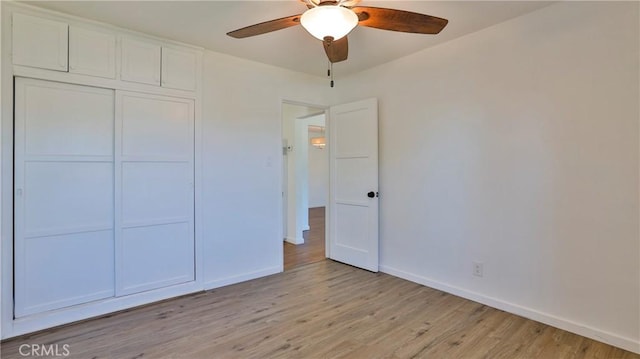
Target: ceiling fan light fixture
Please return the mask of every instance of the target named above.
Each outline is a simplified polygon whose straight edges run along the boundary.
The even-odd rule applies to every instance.
[[[358,25],[358,16],[351,10],[341,6],[335,5],[325,5],[312,8],[303,13],[300,19],[300,23],[304,27],[306,31],[319,40],[324,41],[325,37],[332,37],[334,41],[342,38],[351,32]]]

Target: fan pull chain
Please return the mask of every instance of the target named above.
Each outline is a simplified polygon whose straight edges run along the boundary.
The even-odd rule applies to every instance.
[[[334,88],[333,71],[333,64],[330,60],[328,63],[328,65],[327,76],[330,77],[330,87]]]
[[[334,87],[334,83],[333,64],[334,63],[330,62],[329,70],[330,78],[330,87],[332,88]]]

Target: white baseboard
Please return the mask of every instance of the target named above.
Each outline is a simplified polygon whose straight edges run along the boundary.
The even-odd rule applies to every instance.
[[[300,244],[304,244],[304,238],[296,237],[286,237],[284,240],[289,243],[296,245]]]
[[[121,297],[113,297],[100,300],[36,314],[21,318],[17,318],[6,324],[3,330],[4,339],[30,333],[41,330],[90,318],[100,316],[118,311],[135,307],[196,292],[202,291],[202,285],[195,281],[128,295]]]
[[[380,271],[388,274],[433,288],[508,312],[586,337],[602,342],[636,353],[640,354],[640,341],[625,337],[578,323],[568,319],[549,314],[502,300],[450,285],[388,266],[380,265]]]
[[[246,273],[215,280],[204,282],[204,289],[207,290],[217,288],[224,286],[238,283],[262,277],[282,272],[284,267],[278,266],[270,267],[256,271]]]

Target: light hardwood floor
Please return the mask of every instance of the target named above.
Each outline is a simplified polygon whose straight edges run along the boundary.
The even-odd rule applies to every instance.
[[[548,359],[575,358],[640,358],[640,356],[576,335],[382,273],[372,273],[328,260],[324,260],[267,277],[158,303],[92,320],[10,340],[2,344],[2,358],[19,358],[18,349],[22,343],[69,344],[71,358],[350,358],[539,358]]]
[[[304,232],[305,244],[295,245],[284,242],[284,270],[288,270],[299,266],[324,260],[325,258],[325,207],[309,208],[309,224],[310,230]]]

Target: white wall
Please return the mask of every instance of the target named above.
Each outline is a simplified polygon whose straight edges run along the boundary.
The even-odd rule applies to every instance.
[[[323,78],[317,78],[213,52],[207,51],[204,56],[203,143],[203,197],[204,277],[209,288],[277,272],[282,270],[282,234],[281,189],[282,182],[281,165],[282,158],[281,145],[281,105],[283,99],[308,103],[325,102],[326,82]]]
[[[329,168],[328,147],[321,149],[314,147],[309,140],[307,144],[308,148],[308,208],[325,207],[328,197],[329,175]],[[309,139],[316,137],[322,137],[326,135],[318,132],[308,132]],[[325,116],[321,115],[315,123],[319,126],[325,126]]]
[[[639,36],[638,3],[570,2],[554,4],[538,11],[339,81],[340,102],[378,96],[380,105],[381,267],[384,271],[483,302],[629,349],[640,352],[640,254],[639,231],[639,89]],[[472,261],[484,262],[484,278],[472,276]]]

